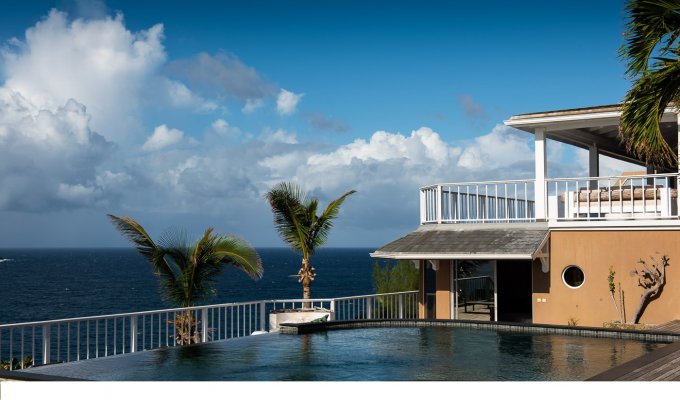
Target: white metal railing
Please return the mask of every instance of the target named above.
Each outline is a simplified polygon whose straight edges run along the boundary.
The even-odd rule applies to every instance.
[[[678,219],[680,206],[677,188],[679,173],[667,174],[628,175],[599,177],[566,178],[546,179],[545,186],[546,219],[553,222],[615,220],[651,220]],[[437,184],[420,188],[420,224],[465,223],[504,223],[536,221],[535,180],[516,180],[512,181],[473,182]]]
[[[1,369],[11,370],[39,365],[105,357],[163,347],[173,347],[194,343],[207,342],[251,335],[254,331],[267,331],[269,322],[266,317],[270,311],[282,308],[303,308],[316,307],[332,310],[335,320],[378,319],[404,319],[417,317],[417,291],[322,299],[269,300],[211,305],[54,320],[0,325],[0,353]]]
[[[420,219],[422,224],[435,223],[487,223],[510,222],[535,222],[534,180],[513,180],[511,181],[500,181],[453,183],[438,184],[421,188],[420,193],[421,214]]]
[[[585,178],[563,178],[546,180],[546,188],[548,211],[548,219],[552,221],[586,221],[609,220],[645,220],[678,219],[678,198],[677,185],[678,173],[673,174],[656,174],[617,176]]]

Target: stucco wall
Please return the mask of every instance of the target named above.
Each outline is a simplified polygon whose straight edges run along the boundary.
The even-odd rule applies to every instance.
[[[436,319],[451,319],[451,260],[439,260],[439,268],[436,274]]]
[[[590,326],[601,327],[604,322],[620,319],[611,300],[607,279],[609,266],[613,266],[616,273],[617,294],[616,298],[618,303],[618,284],[620,281],[624,294],[626,317],[631,319],[638,305],[642,289],[637,284],[637,278],[629,273],[639,266],[637,262],[641,257],[650,263],[649,256],[654,256],[658,260],[664,254],[670,258],[670,264],[666,271],[667,283],[660,297],[649,304],[640,321],[642,323],[661,323],[680,318],[680,231],[553,231],[551,235],[550,252],[550,271],[548,275],[541,271],[540,263],[536,262],[533,266],[533,315],[534,323],[559,324],[565,325],[573,318],[579,326]],[[585,280],[582,286],[576,289],[567,287],[562,280],[562,272],[569,265],[577,265],[584,271]]]

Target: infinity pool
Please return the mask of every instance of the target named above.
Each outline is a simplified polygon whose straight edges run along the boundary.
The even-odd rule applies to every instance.
[[[177,348],[168,348],[98,359],[37,367],[25,372],[95,380],[124,380],[145,381],[168,380],[249,381],[305,380],[314,381],[373,381],[436,380],[461,381],[490,380],[538,381],[555,380],[582,380],[659,348],[665,344],[627,340],[555,335],[501,332],[459,328],[429,327],[379,328],[330,331],[303,335],[269,334]]]

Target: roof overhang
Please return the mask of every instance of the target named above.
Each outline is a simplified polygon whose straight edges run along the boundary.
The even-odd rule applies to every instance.
[[[604,106],[562,110],[516,115],[505,121],[505,125],[513,127],[533,134],[535,130],[540,128],[544,129],[548,138],[560,142],[586,149],[595,144],[600,153],[610,157],[635,164],[644,165],[643,161],[628,153],[619,138],[619,128],[622,105],[608,105]],[[665,111],[660,123],[663,137],[672,148],[677,148],[678,140],[678,110],[669,107]]]
[[[425,225],[401,238],[389,243],[369,255],[374,258],[415,260],[420,259],[436,260],[441,259],[495,260],[512,259],[523,259],[530,260],[534,259],[548,236],[548,229],[545,223],[533,223],[521,224],[487,224]]]

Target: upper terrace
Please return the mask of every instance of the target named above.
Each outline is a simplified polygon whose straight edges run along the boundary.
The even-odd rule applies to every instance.
[[[579,226],[678,225],[679,209],[678,187],[679,169],[651,170],[643,161],[628,153],[619,140],[618,133],[621,110],[618,105],[554,111],[513,116],[504,124],[534,134],[535,138],[535,179],[523,180],[434,184],[420,189],[420,224],[443,223],[480,223],[547,222],[552,226]],[[547,178],[546,139],[579,147],[588,151],[588,177]],[[600,176],[599,163],[600,154],[638,165],[641,171],[614,176]],[[677,149],[680,134],[678,110],[667,108],[661,120],[662,134],[671,147]]]

